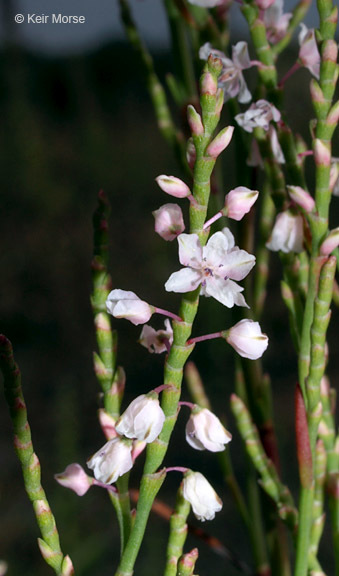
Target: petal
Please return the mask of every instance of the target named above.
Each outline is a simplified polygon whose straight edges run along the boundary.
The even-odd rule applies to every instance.
[[[241,280],[246,277],[255,264],[256,257],[252,255],[243,250],[235,250],[228,253],[220,263],[220,267],[218,272],[218,276],[223,277],[227,277],[237,281]]]
[[[235,65],[239,69],[245,69],[251,67],[251,63],[248,51],[248,47],[246,42],[241,41],[232,47],[232,59]]]
[[[227,307],[232,308],[235,304],[240,305],[245,305],[243,304],[238,304],[238,293],[243,291],[243,288],[231,280],[225,280],[221,278],[211,277],[206,280],[206,284],[205,289],[208,294]]]
[[[177,272],[173,273],[168,280],[165,285],[165,290],[169,292],[176,292],[180,293],[189,292],[197,288],[200,283],[201,283],[202,279],[201,273],[199,271],[188,268],[183,268]]]
[[[212,235],[203,250],[203,256],[207,266],[216,267],[222,262],[227,254],[228,250],[228,241],[226,236],[221,232],[217,232]]]
[[[202,261],[202,248],[197,234],[181,234],[178,236],[179,252],[179,259],[180,263],[184,266],[188,266],[192,268],[200,269]]]

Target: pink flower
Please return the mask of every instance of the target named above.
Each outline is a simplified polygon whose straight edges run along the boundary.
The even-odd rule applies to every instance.
[[[194,290],[201,284],[201,294],[213,297],[226,306],[231,308],[235,305],[248,307],[242,294],[243,289],[234,280],[242,280],[250,271],[255,263],[255,257],[235,246],[233,235],[228,228],[224,228],[222,232],[217,232],[210,237],[205,247],[202,247],[197,234],[181,234],[178,238],[180,263],[186,267],[172,274],[165,285],[166,291],[184,293]]]
[[[219,133],[208,146],[206,151],[208,155],[216,159],[222,151],[228,146],[232,138],[234,127],[232,126],[228,126],[219,132]]]
[[[232,438],[231,434],[227,431],[216,416],[212,412],[207,409],[202,409],[197,406],[195,406],[187,423],[186,428],[186,439],[189,445],[198,450],[208,450],[212,452],[219,452],[224,450],[226,444],[230,442]]]
[[[235,118],[239,126],[241,126],[246,132],[251,132],[257,127],[263,128],[266,132],[269,128],[269,125],[271,121],[279,122],[281,116],[280,112],[272,105],[267,101],[262,99],[252,104],[248,110],[244,113],[238,114]]]
[[[320,247],[320,253],[323,255],[330,255],[339,245],[339,227],[337,227],[337,228],[330,231],[327,237],[323,242]]]
[[[277,215],[276,219],[269,242],[266,243],[266,247],[273,251],[281,251],[285,253],[294,252],[298,253],[303,251],[303,219],[301,215],[295,213],[290,210],[287,210]]]
[[[153,442],[159,435],[162,429],[165,419],[165,415],[160,406],[158,398],[155,392],[147,395],[143,394],[134,399],[118,420],[116,426],[116,431],[120,434],[132,439],[135,439],[149,443]]]
[[[185,228],[182,211],[180,207],[176,204],[169,204],[162,205],[158,210],[153,211],[152,213],[155,219],[155,230],[161,237],[167,241],[171,241],[175,239],[179,234],[183,232]]]
[[[275,44],[281,40],[285,36],[290,20],[292,16],[292,13],[283,13],[283,0],[274,0],[269,7],[265,10],[264,17],[264,22],[266,26],[267,36],[269,41],[273,44]]]
[[[226,101],[237,96],[239,103],[245,103],[250,101],[252,97],[248,89],[242,73],[243,69],[247,69],[257,63],[251,61],[249,56],[247,43],[242,41],[232,47],[232,59],[227,58],[224,53],[213,48],[210,43],[206,43],[200,48],[199,57],[204,60],[208,59],[209,54],[221,59],[223,65],[221,75],[220,73],[218,84],[224,91],[225,101]]]
[[[189,471],[184,475],[183,486],[183,493],[184,499],[188,501],[191,505],[194,513],[197,518],[202,521],[214,519],[216,513],[222,509],[222,501],[204,476],[198,472]]]
[[[191,195],[191,192],[188,186],[180,179],[176,177],[172,176],[161,175],[156,178],[156,182],[163,191],[172,196],[179,198],[183,198]]]
[[[132,322],[135,325],[146,323],[151,317],[154,312],[154,308],[144,301],[142,301],[134,292],[117,289],[111,291],[106,301],[107,312],[117,318],[125,318]]]
[[[268,347],[268,337],[262,333],[259,323],[247,319],[243,319],[227,331],[226,341],[237,351],[240,356],[253,360],[260,358]]]
[[[199,136],[203,135],[204,131],[204,129],[201,118],[200,114],[196,111],[194,107],[190,104],[187,108],[187,117],[189,125],[191,129],[192,134]]]
[[[130,470],[133,466],[132,451],[132,442],[117,437],[110,440],[97,452],[87,461],[87,466],[93,470],[95,479],[105,484],[113,484],[121,476]]]
[[[301,30],[299,34],[298,39],[300,47],[299,52],[299,60],[301,61],[302,65],[309,69],[311,73],[315,78],[319,79],[320,71],[320,56],[316,40],[315,35],[314,29],[309,29],[304,25],[306,24],[300,23]]]
[[[54,475],[55,478],[59,484],[72,490],[79,496],[83,496],[89,489],[93,484],[93,478],[88,476],[80,465],[75,463],[68,465],[64,472]]]
[[[140,340],[139,341],[141,345],[147,348],[149,352],[153,353],[161,353],[167,351],[167,347],[166,344],[171,345],[173,341],[173,331],[169,319],[166,319],[164,323],[165,323],[165,330],[156,330],[147,324],[144,326],[140,336]]]
[[[287,186],[288,193],[291,199],[308,213],[312,212],[315,207],[315,201],[309,193],[299,186]]]
[[[224,215],[232,219],[239,221],[243,218],[244,215],[248,213],[253,205],[256,201],[260,192],[254,191],[242,186],[239,186],[228,193],[225,198],[225,206],[222,211]]]

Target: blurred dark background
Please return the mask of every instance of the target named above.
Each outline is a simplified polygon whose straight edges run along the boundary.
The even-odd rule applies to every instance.
[[[0,69],[1,274],[0,291],[0,330],[11,339],[21,371],[35,449],[42,463],[42,480],[57,520],[63,550],[72,556],[78,576],[114,574],[119,551],[118,527],[112,508],[104,492],[94,489],[81,498],[57,485],[52,476],[75,460],[85,466],[86,459],[104,443],[97,419],[99,389],[91,367],[95,341],[89,297],[91,289],[90,268],[92,253],[92,217],[99,189],[105,190],[112,207],[110,220],[111,266],[114,287],[135,291],[140,297],[161,307],[176,310],[180,297],[166,294],[162,287],[172,271],[178,268],[176,243],[166,243],[154,233],[151,211],[168,201],[153,180],[160,173],[180,174],[174,158],[159,134],[141,74],[137,71],[135,54],[123,39],[115,3],[105,15],[105,24],[112,16],[112,28],[76,43],[76,31],[52,31],[49,44],[46,29],[19,30],[13,26],[13,14],[26,11],[29,4],[2,2]],[[12,447],[11,425],[4,399],[0,403],[0,558],[8,563],[8,576],[44,576],[52,573],[40,558],[36,540],[38,532],[23,486],[20,468]],[[297,476],[294,444],[293,395],[296,378],[296,363],[288,333],[288,319],[279,294],[280,265],[277,255],[272,256],[271,288],[262,325],[270,338],[270,346],[264,358],[264,367],[271,375],[284,480],[295,486]],[[224,499],[224,510],[203,527],[219,538],[243,559],[250,562],[249,547],[243,527],[239,523],[231,497],[220,481],[216,455],[192,451],[183,441],[186,416],[183,412],[165,463],[169,465],[189,465],[204,472]],[[219,417],[226,417],[234,437],[230,448],[240,483],[244,486],[246,473],[242,451],[227,404],[233,388],[233,355],[223,342],[215,342],[196,349],[194,356]],[[122,320],[114,323],[119,332],[118,361],[128,373],[125,405],[136,395],[161,384],[163,357],[151,355],[136,343],[141,330]],[[135,572],[141,575],[162,573],[167,532],[166,522],[154,515]],[[305,71],[288,84],[286,106],[292,125],[309,141],[307,121],[312,115],[308,92],[309,73]],[[232,325],[231,313],[208,299],[202,301],[194,332],[200,334]],[[235,575],[240,573],[191,536],[185,550],[197,545],[201,552],[196,572]],[[166,30],[165,24],[150,19],[155,2],[132,2],[146,32],[150,29]],[[157,70],[161,78],[172,68],[171,54],[150,35]],[[178,476],[170,474],[159,497],[173,506]],[[236,183],[233,172],[234,152],[231,146],[224,158],[227,190]],[[330,374],[338,373],[338,339],[330,344]],[[73,14],[94,13],[93,3],[84,3],[81,11],[74,1]],[[329,541],[320,558],[331,567]],[[293,51],[281,65],[284,72],[295,59]],[[142,463],[138,464],[131,485],[137,486]],[[330,333],[334,336],[337,317],[333,317]],[[161,328],[162,321],[155,320],[154,324]]]

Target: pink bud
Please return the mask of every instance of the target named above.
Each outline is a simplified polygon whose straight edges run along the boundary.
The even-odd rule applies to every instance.
[[[203,135],[204,131],[204,129],[201,118],[200,114],[198,113],[192,105],[188,105],[187,110],[187,116],[189,125],[193,135],[200,136],[198,135]]]
[[[228,217],[235,220],[240,221],[244,215],[248,213],[253,205],[256,201],[260,192],[254,191],[242,186],[239,186],[228,193],[225,198],[225,206],[223,210],[223,214]]]
[[[338,47],[337,43],[333,40],[327,40],[324,44],[323,48],[322,55],[324,61],[330,61],[336,63],[337,61],[338,51]]]
[[[222,151],[228,146],[232,138],[234,127],[232,126],[228,126],[219,132],[219,133],[209,145],[207,148],[207,154],[213,158],[217,158]]]
[[[55,475],[55,478],[59,484],[72,490],[79,496],[83,496],[89,489],[93,484],[93,479],[87,475],[81,466],[76,463],[68,465],[64,472]]]
[[[202,95],[207,94],[212,95],[216,95],[218,86],[216,78],[209,71],[205,71],[202,76],[200,86],[201,93]]]
[[[117,318],[125,318],[132,322],[135,325],[146,323],[151,317],[154,311],[154,308],[144,301],[142,301],[134,292],[116,289],[109,293],[106,303],[107,312]]]
[[[309,193],[299,186],[287,186],[288,192],[291,199],[308,213],[312,212],[315,207],[315,201]]]
[[[260,358],[268,347],[268,339],[267,335],[262,333],[259,323],[248,319],[244,319],[239,322],[229,330],[226,333],[226,341],[237,351],[240,356],[253,360]]]
[[[313,102],[317,102],[324,103],[325,99],[322,90],[320,86],[316,80],[312,79],[310,85],[310,89],[311,95]]]
[[[327,145],[323,143],[323,141],[319,139],[315,139],[314,146],[314,153],[315,163],[318,165],[322,165],[329,166],[331,162],[331,153]]]
[[[320,250],[320,254],[322,255],[326,255],[326,256],[332,253],[339,245],[339,227],[338,227],[329,232],[329,233],[327,237],[321,245]]]
[[[117,433],[115,429],[115,422],[114,418],[103,409],[99,409],[99,421],[104,434],[107,440],[109,440],[117,436]]]
[[[334,196],[339,196],[339,159],[337,158],[332,158],[331,166],[330,171],[330,179],[329,186],[331,191]]]
[[[62,567],[61,576],[72,576],[74,573],[74,569],[71,558],[67,555],[66,555],[62,563]]]
[[[161,189],[168,194],[175,197],[179,198],[183,198],[191,195],[191,192],[188,186],[180,179],[176,177],[172,176],[161,175],[156,178],[156,181]]]
[[[332,107],[328,115],[327,120],[327,124],[332,125],[337,125],[339,121],[339,101],[337,101]]]
[[[182,211],[180,207],[176,204],[165,204],[157,210],[152,212],[155,219],[155,230],[161,237],[167,241],[171,241],[175,239],[179,234],[183,232],[185,228]]]

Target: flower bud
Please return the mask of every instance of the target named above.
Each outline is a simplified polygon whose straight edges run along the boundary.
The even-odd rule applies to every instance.
[[[318,82],[314,79],[312,79],[310,83],[310,91],[313,103],[325,103],[325,99],[321,88]]]
[[[308,68],[315,78],[319,79],[320,71],[320,56],[316,40],[315,35],[314,29],[309,29],[302,23],[300,24],[301,30],[298,38],[300,47],[299,52],[299,59],[303,65]]]
[[[183,484],[183,496],[191,505],[194,513],[197,518],[202,521],[215,519],[215,512],[222,510],[222,502],[221,500],[205,477],[201,473],[190,471],[184,475]]]
[[[339,120],[339,101],[337,101],[332,107],[327,117],[327,119],[326,123],[329,125],[335,126],[338,124]]]
[[[179,198],[183,198],[191,195],[191,192],[188,186],[180,179],[176,177],[172,176],[161,175],[156,178],[156,182],[163,191],[172,196]]]
[[[315,207],[315,201],[309,193],[299,186],[287,186],[288,192],[291,199],[308,213],[312,212]]]
[[[319,139],[315,139],[314,146],[314,153],[315,163],[318,165],[322,165],[329,166],[331,162],[331,153],[327,145],[323,143],[323,141]]]
[[[109,440],[117,436],[117,434],[115,428],[115,422],[114,418],[103,409],[99,409],[98,413],[99,419],[100,424],[103,432],[107,440]]]
[[[259,323],[247,319],[243,319],[226,332],[226,341],[237,351],[240,356],[253,360],[260,358],[268,347],[268,339],[267,335],[262,333]]]
[[[217,89],[218,87],[216,78],[209,71],[205,71],[201,78],[200,85],[201,95],[208,94],[213,96],[216,95]]]
[[[198,450],[208,450],[212,452],[217,452],[224,451],[227,443],[231,441],[232,436],[224,427],[219,420],[211,411],[206,408],[202,409],[197,406],[195,406],[187,423],[186,428],[186,440],[190,446]]]
[[[267,248],[273,251],[281,251],[285,253],[294,252],[298,253],[303,251],[303,219],[301,215],[295,213],[290,210],[287,210],[278,214],[273,228],[270,240],[266,244]]]
[[[327,237],[321,245],[320,248],[320,254],[324,255],[328,255],[332,253],[339,245],[339,227],[336,228],[331,231],[330,231]]]
[[[199,136],[204,134],[204,129],[201,118],[200,114],[198,113],[192,105],[188,105],[187,110],[187,115],[188,121],[192,134],[196,136]]]
[[[213,158],[217,158],[222,151],[228,146],[232,138],[234,127],[232,126],[228,126],[219,132],[219,133],[209,145],[207,148],[207,154]]]
[[[87,466],[93,470],[95,479],[106,484],[113,484],[119,477],[123,475],[131,469],[133,465],[132,454],[132,442],[117,437],[110,440],[87,461]]]
[[[151,317],[154,311],[153,307],[143,301],[133,292],[119,289],[111,291],[106,301],[106,306],[107,312],[114,316],[116,318],[124,318],[129,320],[135,325],[146,323]]]
[[[93,483],[93,478],[89,477],[80,465],[76,463],[68,465],[64,472],[57,474],[54,476],[57,482],[61,485],[72,490],[79,496],[83,496],[89,489]]]
[[[169,319],[167,318],[164,323],[165,325],[165,330],[156,330],[147,324],[144,326],[140,336],[139,343],[143,346],[147,348],[150,353],[156,353],[158,354],[167,351],[167,345],[171,345],[173,341],[173,330],[170,323]]]
[[[171,241],[175,239],[179,234],[183,232],[185,228],[182,211],[180,207],[176,204],[169,204],[164,205],[157,210],[153,211],[152,213],[155,219],[155,230],[161,237],[167,241]]]
[[[244,215],[248,213],[253,205],[256,201],[258,197],[259,193],[258,191],[253,191],[243,186],[239,186],[228,193],[225,198],[225,205],[222,211],[223,215],[227,216],[232,219],[239,221],[243,218]]]
[[[339,196],[339,159],[337,158],[332,158],[330,172],[330,177],[329,186],[331,191],[334,196]]]
[[[137,397],[128,407],[118,420],[116,426],[116,430],[119,434],[148,443],[153,442],[159,435],[162,429],[165,420],[165,416],[160,406],[158,398],[154,392],[148,395],[143,394]]]
[[[62,563],[61,576],[72,576],[74,573],[74,569],[71,558],[70,559],[69,555],[66,555],[64,558]]]

